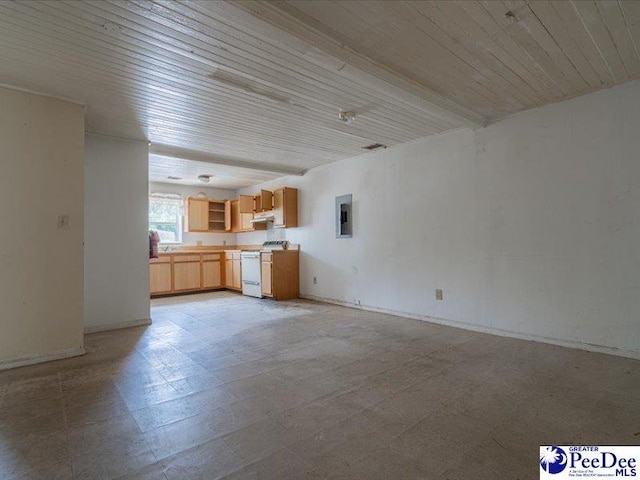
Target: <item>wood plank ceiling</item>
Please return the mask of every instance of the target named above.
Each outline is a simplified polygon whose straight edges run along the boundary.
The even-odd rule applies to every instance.
[[[232,2],[145,0],[121,1],[0,1],[0,82],[85,103],[87,131],[109,135],[148,140],[165,152],[174,148],[182,158],[259,168],[281,173],[301,172],[312,167],[362,153],[362,146],[377,142],[391,146],[459,127],[484,125],[513,113],[627,81],[640,75],[640,3],[632,1],[369,1],[340,1]],[[357,118],[349,125],[337,120],[339,110],[354,110]]]
[[[424,85],[480,114],[491,122],[513,113],[624,82],[640,75],[640,4],[637,0],[620,1],[604,0],[526,1],[522,0],[488,1],[378,1],[332,2],[292,0],[277,3],[279,10],[322,31],[340,42],[418,83]]]

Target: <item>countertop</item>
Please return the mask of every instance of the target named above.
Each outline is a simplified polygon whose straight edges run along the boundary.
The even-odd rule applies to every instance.
[[[164,251],[160,246],[158,254],[159,256],[182,255],[212,254],[228,252],[257,251],[261,251],[263,247],[260,245],[247,245],[237,246],[228,246],[196,247],[179,248],[175,250]],[[292,245],[289,249],[281,251],[282,250],[274,250],[273,253],[299,251],[299,247],[296,245]]]

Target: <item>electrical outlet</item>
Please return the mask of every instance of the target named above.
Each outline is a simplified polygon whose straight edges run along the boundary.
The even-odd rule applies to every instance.
[[[202,246],[202,242],[203,241],[199,240],[195,243],[197,243],[197,246]]]
[[[226,246],[227,245],[227,241],[225,240],[223,240],[223,246]]]
[[[60,229],[68,229],[70,228],[69,223],[69,216],[67,215],[59,215],[57,219],[57,228]]]
[[[443,290],[441,289],[436,289],[435,292],[435,296],[436,300],[443,300]]]
[[[313,284],[316,285],[317,285],[318,282],[317,277],[314,276],[313,279]]]

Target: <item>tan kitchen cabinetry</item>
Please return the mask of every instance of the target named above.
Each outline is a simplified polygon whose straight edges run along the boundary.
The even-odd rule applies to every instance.
[[[298,298],[299,294],[299,250],[282,250],[261,254],[261,274],[262,294],[267,297],[271,297],[277,300],[284,300]]]
[[[202,254],[202,288],[207,289],[218,288],[222,287],[222,273],[221,262],[222,254]]]
[[[202,273],[201,255],[185,255],[175,256],[173,260],[173,290],[177,292],[201,289],[202,284],[201,271]]]
[[[188,197],[185,201],[185,219],[183,228],[185,232],[218,232],[220,233],[231,230],[230,221],[229,202],[224,200],[219,200],[204,198]]]
[[[230,201],[231,211],[231,231],[236,233],[247,232],[266,229],[266,225],[262,223],[255,224],[250,221],[255,217],[252,211],[248,213],[243,213],[240,207],[241,200]],[[250,198],[253,205],[253,197],[247,196],[240,196]],[[245,204],[245,209],[248,208]]]
[[[150,260],[150,291],[151,295],[157,295],[171,293],[173,289],[172,286],[172,266],[170,257],[163,257]]]
[[[242,290],[241,271],[241,259],[240,250],[227,250],[225,253],[225,287],[231,289],[238,290],[238,291]]]
[[[187,232],[208,232],[208,212],[209,204],[208,199],[204,199],[188,197],[185,201],[185,213],[184,230]]]
[[[284,187],[284,188],[273,191],[273,201],[274,227],[279,228],[290,228],[298,226],[298,190],[294,188]]]
[[[159,259],[150,259],[150,296],[164,295],[187,292],[224,288],[222,264],[224,257],[223,252],[206,253],[191,252],[187,253],[161,254]]]

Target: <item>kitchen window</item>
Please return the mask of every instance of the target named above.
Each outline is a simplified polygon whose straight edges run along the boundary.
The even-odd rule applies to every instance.
[[[154,193],[149,196],[149,229],[158,232],[161,244],[178,244],[182,243],[182,217],[183,203],[180,195]]]

